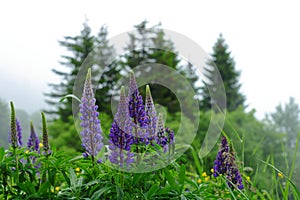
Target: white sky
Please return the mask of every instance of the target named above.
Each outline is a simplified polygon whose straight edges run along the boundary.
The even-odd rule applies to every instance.
[[[100,26],[104,24],[108,25],[110,37],[132,30],[133,25],[137,24],[146,18],[152,25],[162,21],[162,27],[183,34],[198,43],[205,51],[209,52],[221,31],[236,61],[236,68],[242,71],[241,77],[242,91],[246,96],[249,107],[257,110],[257,117],[262,118],[264,113],[274,111],[276,104],[287,102],[290,96],[294,96],[300,104],[299,74],[300,70],[300,30],[299,26],[300,14],[300,2],[294,1],[234,1],[230,0],[190,1],[176,1],[159,0],[143,1],[139,0],[131,1],[77,1],[73,0],[55,1],[13,1],[0,1],[0,97],[8,101],[13,100],[17,108],[21,108],[31,112],[45,107],[43,92],[49,91],[47,84],[59,80],[50,70],[54,68],[59,68],[60,55],[65,54],[65,49],[59,46],[57,41],[66,36],[78,35],[86,16],[89,20],[89,24],[95,33],[99,30]]]

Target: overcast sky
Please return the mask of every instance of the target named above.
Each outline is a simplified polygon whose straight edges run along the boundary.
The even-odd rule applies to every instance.
[[[213,0],[207,1],[171,1],[159,0],[143,1],[139,0],[133,1],[70,1],[66,0],[62,1],[0,1],[0,98],[8,101],[13,100],[17,108],[21,108],[32,112],[45,106],[43,92],[49,91],[47,84],[60,80],[51,72],[51,68],[60,69],[60,55],[65,54],[65,49],[59,46],[57,41],[66,36],[78,35],[86,17],[94,33],[97,33],[102,24],[107,24],[110,37],[132,30],[133,25],[147,19],[151,24],[162,23],[162,27],[183,34],[196,42],[206,51],[210,53],[219,33],[222,33],[236,62],[236,68],[242,72],[240,79],[242,86],[242,92],[246,95],[249,108],[255,108],[257,117],[262,118],[265,113],[272,112],[277,104],[287,102],[290,96],[296,97],[296,102],[300,102],[299,76],[300,68],[300,30],[299,26],[300,12],[300,3],[296,1],[239,1],[223,0],[217,1]]]

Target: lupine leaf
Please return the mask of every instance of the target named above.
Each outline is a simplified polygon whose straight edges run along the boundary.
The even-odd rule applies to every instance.
[[[145,196],[147,200],[148,199],[152,199],[152,198],[156,192],[159,188],[159,185],[157,184],[153,184],[155,185],[152,185],[150,189],[148,191]]]

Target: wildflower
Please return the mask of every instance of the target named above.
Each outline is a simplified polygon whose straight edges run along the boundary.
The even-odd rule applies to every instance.
[[[44,113],[42,111],[42,125],[43,135],[42,146],[44,150],[45,155],[47,155],[51,154],[51,152],[48,139],[48,131],[47,127],[46,120]],[[41,146],[40,144],[39,146]]]
[[[145,110],[146,114],[148,117],[148,125],[146,130],[149,142],[153,145],[153,141],[155,137],[157,125],[157,120],[156,111],[152,97],[150,90],[150,88],[148,84],[146,87],[146,95]]]
[[[227,185],[232,188],[234,188],[232,184],[236,185],[239,189],[243,189],[244,187],[242,183],[242,178],[240,173],[236,165],[235,161],[235,157],[228,144],[226,137],[222,137],[222,139],[219,151],[214,162],[214,177],[216,177],[220,175],[221,174],[226,175],[227,180]]]
[[[206,177],[207,175],[206,171],[205,173],[204,171],[202,174],[203,177]]]
[[[283,174],[280,172],[278,172],[278,176],[279,178],[283,178]]]
[[[43,143],[39,143],[39,148],[43,148]]]
[[[208,176],[206,177],[205,178],[204,180],[206,181],[206,182],[210,180],[210,177]]]
[[[80,172],[80,168],[78,166],[76,169],[75,167],[75,172]]]
[[[128,165],[133,162],[135,162],[133,158],[134,154],[130,152],[131,148],[131,146],[134,142],[134,138],[132,134],[132,127],[133,125],[131,120],[130,120],[128,107],[128,103],[127,99],[125,95],[125,90],[123,86],[121,89],[120,99],[117,112],[116,112],[114,120],[111,127],[109,137],[110,137],[109,142],[110,143],[109,147],[111,151],[111,155],[109,157],[111,163],[117,164],[121,167],[123,167],[125,162],[126,165]]]
[[[214,169],[212,167],[210,171],[212,172],[210,173],[214,173]]]
[[[166,138],[165,133],[164,120],[162,115],[161,112],[158,116],[157,130],[156,139],[156,143],[161,146],[161,147],[165,149],[167,144],[167,136]]]
[[[30,122],[30,136],[28,140],[27,145],[28,149],[38,151],[39,149],[39,144],[43,144],[38,142],[40,141],[39,140],[37,134],[35,132],[34,127],[32,122]]]
[[[13,148],[17,148],[18,146],[18,138],[17,134],[16,119],[14,106],[13,102],[10,102],[11,110],[11,114],[10,129],[11,127],[10,133],[10,137],[9,139],[11,144]]]
[[[130,74],[129,90],[128,97],[128,101],[129,115],[133,120],[134,124],[137,129],[138,125],[142,128],[146,128],[149,123],[148,117],[146,114],[144,106],[142,97],[139,92],[133,71],[131,71]],[[141,138],[141,133],[136,131],[135,135],[136,137],[136,139]]]
[[[246,180],[249,181],[250,181],[250,177],[248,176],[246,176]]]
[[[168,142],[169,148],[168,146],[169,150],[169,153],[171,153],[170,151],[172,148],[172,153],[174,153],[175,149],[175,142],[174,131],[167,127],[166,126],[165,131]]]
[[[96,101],[93,91],[91,79],[91,69],[89,69],[86,78],[84,86],[83,95],[81,99],[82,103],[80,105],[80,109],[81,117],[80,115],[81,122],[80,126],[84,129],[81,132],[82,141],[82,145],[86,152],[82,154],[84,157],[91,156],[92,156],[92,160],[94,160],[94,158],[98,153],[101,149],[103,145],[102,140],[102,131],[100,125],[100,121],[98,118],[99,113],[97,111],[98,107],[99,106],[95,105]]]
[[[202,182],[201,178],[200,180],[199,178],[197,181],[198,184],[201,184]]]
[[[57,193],[60,189],[60,187],[56,186],[55,189],[55,190]]]
[[[25,154],[28,154],[29,152],[29,150],[27,150],[26,149]]]
[[[20,123],[20,122],[17,118],[16,121],[16,126],[17,134],[18,146],[22,146],[23,145],[22,138],[22,129]]]

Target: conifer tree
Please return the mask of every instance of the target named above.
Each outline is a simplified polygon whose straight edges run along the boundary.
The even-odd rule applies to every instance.
[[[226,43],[221,33],[218,39],[213,48],[213,52],[211,55],[211,60],[206,64],[208,64],[205,68],[205,75],[208,80],[206,86],[201,87],[201,96],[200,109],[206,111],[211,109],[212,103],[218,105],[222,105],[224,97],[220,91],[220,86],[222,83],[217,79],[216,70],[219,71],[224,84],[225,91],[227,104],[226,106],[228,111],[232,111],[237,109],[240,106],[244,107],[245,97],[244,95],[240,93],[241,83],[240,85],[239,80],[240,72],[235,69],[235,62],[231,55],[228,49],[228,45]],[[215,98],[211,99],[208,88],[209,88],[216,93]],[[217,108],[216,112],[217,110],[223,108]]]
[[[125,49],[130,53],[124,55],[125,62],[121,62],[122,68],[128,71],[138,66],[142,65],[143,67],[140,72],[135,73],[138,80],[139,74],[143,73],[143,77],[148,77],[151,81],[151,77],[155,79],[153,72],[149,72],[148,68],[151,68],[151,64],[159,64],[167,66],[181,73],[191,85],[197,94],[199,89],[195,84],[198,79],[195,73],[188,73],[188,69],[192,67],[192,66],[186,63],[180,62],[182,61],[175,49],[173,42],[167,38],[160,24],[158,24],[152,27],[148,27],[148,21],[144,21],[139,24],[134,26],[136,30],[136,34],[129,34],[130,41]],[[165,105],[170,113],[174,113],[181,110],[176,96],[170,89],[165,87],[158,84],[153,84],[149,83],[150,85],[153,96],[157,104]],[[174,80],[169,84],[184,84]],[[168,80],[172,80],[172,77],[164,77]],[[141,91],[142,95],[145,96],[144,91]]]
[[[59,44],[67,49],[69,55],[63,55],[61,65],[66,66],[69,70],[62,70],[52,69],[54,73],[62,78],[62,80],[59,84],[54,83],[48,85],[52,88],[52,92],[45,94],[48,98],[46,101],[54,108],[49,112],[57,115],[62,121],[67,122],[70,115],[72,115],[72,99],[68,98],[61,102],[58,101],[67,94],[72,94],[75,80],[80,69],[80,67],[89,55],[89,64],[94,64],[93,69],[99,73],[105,71],[105,76],[103,78],[95,77],[95,81],[100,85],[96,85],[96,89],[100,89],[106,93],[96,94],[97,101],[108,101],[106,98],[106,94],[111,86],[112,79],[115,79],[115,70],[110,70],[109,65],[106,61],[109,60],[108,58],[114,55],[114,48],[108,43],[107,36],[108,34],[106,26],[102,26],[97,36],[92,35],[91,30],[86,21],[79,36],[66,36],[63,41],[59,41]],[[102,105],[111,105],[108,103],[102,103]],[[107,111],[104,106],[101,111]]]

